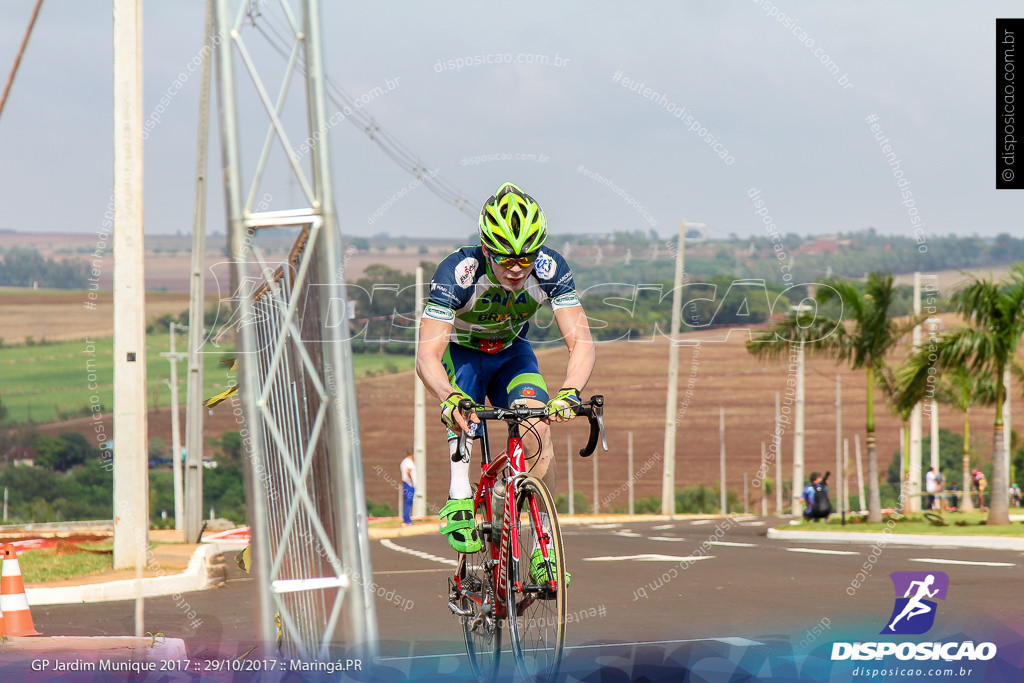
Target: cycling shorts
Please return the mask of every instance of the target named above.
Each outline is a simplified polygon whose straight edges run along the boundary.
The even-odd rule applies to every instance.
[[[533,399],[546,403],[549,398],[545,382],[539,371],[538,361],[528,340],[520,339],[507,348],[497,353],[491,354],[450,343],[442,361],[452,385],[467,395],[477,404],[483,404],[487,398],[492,406],[507,407],[519,399]]]

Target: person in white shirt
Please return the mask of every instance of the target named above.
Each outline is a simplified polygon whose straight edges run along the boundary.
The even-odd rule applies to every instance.
[[[403,524],[408,525],[412,524],[411,513],[416,484],[416,471],[412,449],[407,449],[407,453],[400,466],[403,485]]]
[[[928,495],[926,497],[926,509],[931,511],[934,507],[934,503],[936,498],[935,494],[937,490],[936,476],[934,468],[929,468],[925,477],[925,489]]]

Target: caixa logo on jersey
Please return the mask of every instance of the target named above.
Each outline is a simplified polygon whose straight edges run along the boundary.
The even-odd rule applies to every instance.
[[[945,601],[949,588],[949,576],[942,571],[906,571],[890,573],[895,593],[893,609],[880,635],[921,635],[931,630],[934,625],[940,601]],[[950,641],[952,642],[833,642],[831,660],[879,660],[891,655],[901,660],[938,660],[947,661],[968,660],[972,661],[993,659],[998,648],[991,642],[979,643]]]

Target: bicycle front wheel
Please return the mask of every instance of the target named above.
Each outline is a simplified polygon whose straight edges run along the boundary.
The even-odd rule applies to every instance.
[[[487,520],[486,507],[481,503],[476,512],[477,531],[482,541],[481,551],[465,555],[460,571],[463,590],[463,596],[460,607],[473,614],[462,618],[463,632],[473,674],[479,681],[490,681],[494,679],[500,663],[501,633],[501,622],[496,618],[495,609],[496,598],[493,581],[493,571],[486,568],[491,557],[490,536],[482,532],[481,523]]]
[[[509,634],[514,657],[521,674],[529,680],[554,680],[559,670],[564,644],[566,608],[566,581],[563,544],[554,503],[550,493],[542,481],[527,475],[516,487],[516,508],[519,514],[512,522],[512,532],[518,540],[519,558],[514,558],[510,548],[506,596]],[[543,559],[545,549],[550,562],[532,561],[538,550]]]

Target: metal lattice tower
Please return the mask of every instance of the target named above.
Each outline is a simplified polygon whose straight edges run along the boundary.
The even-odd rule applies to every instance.
[[[343,652],[370,660],[376,656],[377,625],[372,592],[365,503],[340,239],[332,195],[319,6],[318,0],[281,0],[272,8],[282,16],[291,43],[287,63],[257,64],[266,52],[254,27],[264,6],[242,0],[217,0],[215,15],[220,125],[227,196],[232,283],[232,320],[236,328],[239,392],[244,420],[243,443],[248,460],[249,516],[253,539],[252,566],[259,596],[258,627],[262,642],[269,650],[277,637],[275,614],[279,614],[284,656],[332,658]],[[269,258],[268,241],[284,229],[296,235],[286,260]],[[266,123],[261,145],[244,143],[255,123]],[[271,95],[266,82],[281,78],[276,96]],[[286,200],[290,189],[299,188],[300,201]],[[243,164],[244,152],[255,155],[255,163]],[[235,81],[237,66],[247,78]]]

